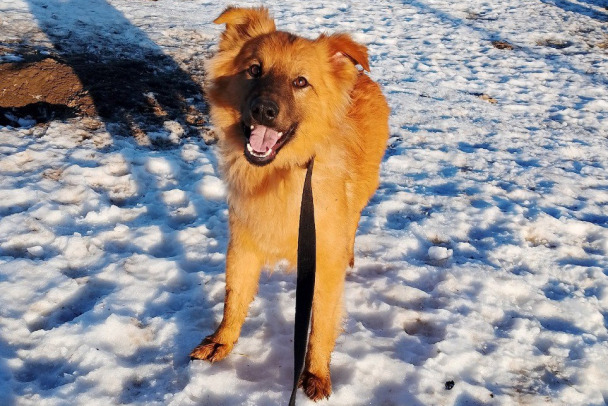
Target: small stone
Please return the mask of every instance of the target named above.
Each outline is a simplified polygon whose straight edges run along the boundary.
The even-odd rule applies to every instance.
[[[506,41],[505,41],[499,40],[501,41],[492,41],[492,45],[496,48],[502,50],[513,50],[514,48],[514,46]]]

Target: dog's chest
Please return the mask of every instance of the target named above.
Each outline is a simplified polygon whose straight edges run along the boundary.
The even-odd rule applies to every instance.
[[[281,180],[266,186],[254,195],[243,196],[234,194],[231,198],[231,216],[241,227],[245,228],[269,263],[285,259],[292,263],[295,263],[297,251],[297,242],[302,185],[297,185],[298,182],[290,180]]]

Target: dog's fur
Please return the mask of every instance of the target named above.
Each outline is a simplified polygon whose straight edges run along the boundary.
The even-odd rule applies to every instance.
[[[227,25],[221,37],[218,54],[209,61],[207,90],[212,119],[220,134],[221,164],[228,188],[230,240],[226,260],[226,293],[223,319],[217,330],[192,351],[191,358],[218,361],[227,356],[237,340],[249,306],[256,292],[261,269],[285,259],[291,264],[296,264],[299,213],[306,165],[314,157],[314,171],[312,182],[317,230],[317,269],[311,332],[305,369],[301,383],[307,395],[315,401],[331,394],[329,361],[339,329],[342,309],[341,301],[346,269],[353,264],[353,245],[360,214],[377,187],[379,167],[387,143],[389,109],[378,85],[355,66],[369,70],[367,49],[344,34],[322,35],[313,41],[277,30],[266,9],[227,8],[214,22]],[[277,142],[278,132],[284,133]]]

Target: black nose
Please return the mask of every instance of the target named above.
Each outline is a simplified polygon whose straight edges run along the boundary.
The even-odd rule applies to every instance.
[[[250,109],[251,117],[259,123],[264,125],[268,124],[272,124],[277,117],[279,113],[279,108],[277,104],[271,100],[259,98],[257,98],[252,101]]]

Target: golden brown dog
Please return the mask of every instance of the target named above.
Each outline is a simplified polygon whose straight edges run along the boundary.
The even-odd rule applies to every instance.
[[[312,182],[317,230],[317,269],[310,340],[301,384],[307,396],[316,401],[331,394],[329,361],[340,326],[342,307],[341,301],[346,269],[353,264],[353,246],[360,213],[378,186],[379,166],[387,143],[389,109],[379,87],[356,64],[369,71],[367,49],[345,34],[323,35],[312,41],[277,29],[266,9],[227,8],[214,22],[227,25],[219,43],[219,50],[208,66],[207,96],[210,102],[212,119],[220,134],[221,165],[228,188],[230,238],[226,262],[226,292],[223,319],[217,330],[192,351],[191,358],[218,361],[228,355],[238,338],[250,304],[256,292],[261,270],[285,259],[292,264],[296,262],[300,200],[308,162],[314,157],[315,162]]]

